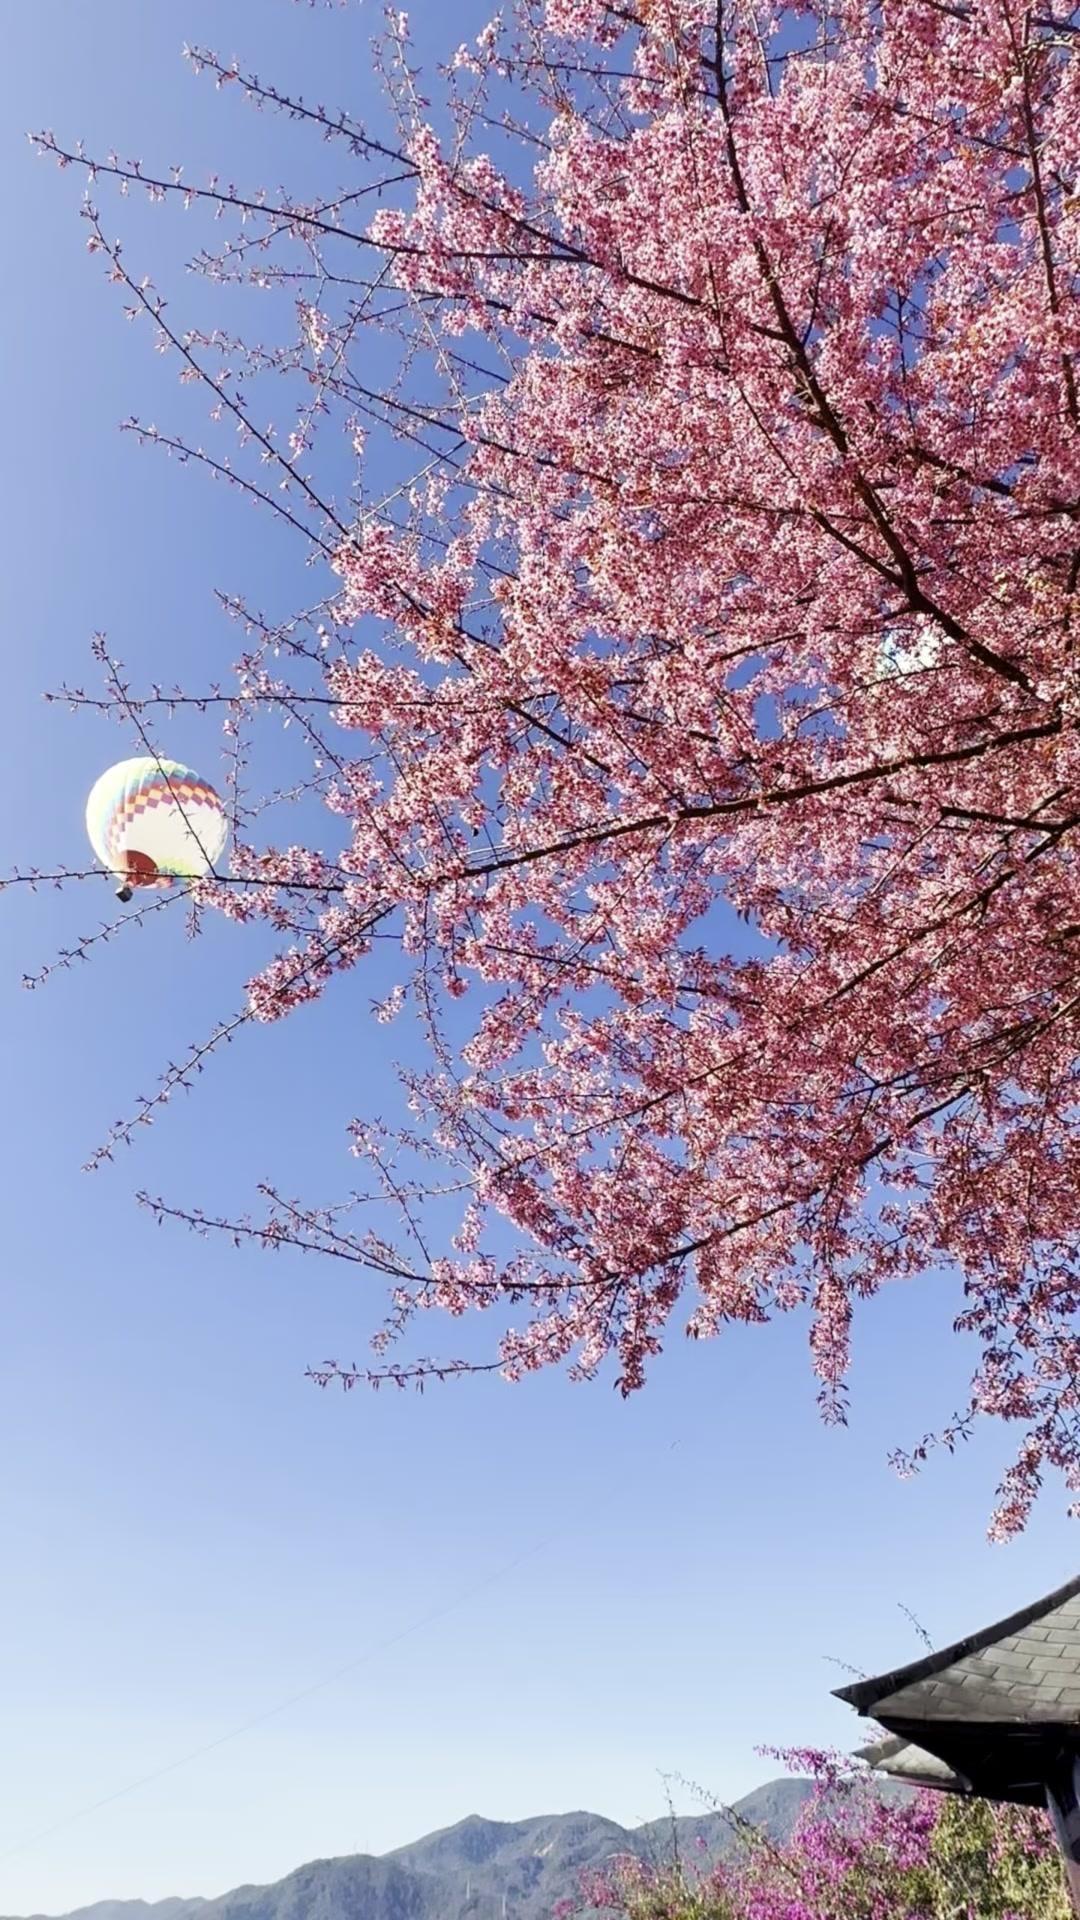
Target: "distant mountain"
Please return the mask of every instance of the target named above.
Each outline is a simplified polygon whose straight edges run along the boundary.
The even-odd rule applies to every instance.
[[[212,1904],[198,1897],[189,1898],[171,1897],[153,1903],[140,1900],[104,1900],[77,1910],[64,1920],[186,1920],[199,1909]],[[32,1920],[47,1920],[44,1915],[35,1915]]]
[[[749,1823],[778,1841],[787,1837],[810,1791],[810,1781],[789,1778],[771,1782],[742,1799],[731,1811],[655,1821],[631,1830],[586,1812],[536,1817],[519,1822],[496,1822],[473,1816],[383,1856],[355,1855],[308,1863],[271,1886],[243,1886],[214,1899],[103,1901],[65,1916],[63,1920],[548,1920],[557,1900],[576,1894],[581,1874],[621,1854],[647,1860],[670,1857],[674,1845],[687,1852],[703,1837],[710,1853],[719,1854],[735,1845],[740,1824]]]

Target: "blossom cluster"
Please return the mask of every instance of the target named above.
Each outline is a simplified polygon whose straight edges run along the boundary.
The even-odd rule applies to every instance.
[[[627,1920],[1068,1920],[1071,1910],[1060,1861],[1046,1816],[1032,1809],[956,1799],[925,1790],[903,1796],[881,1789],[863,1769],[824,1755],[801,1756],[811,1770],[811,1793],[789,1836],[768,1837],[735,1820],[722,1845],[712,1847],[702,1831],[699,1850],[664,1861],[623,1858],[584,1878],[579,1901],[567,1900],[556,1910],[555,1920],[585,1913]]]
[[[362,225],[363,186],[313,208],[184,183],[186,203],[241,213],[242,236],[212,270],[273,283],[275,248],[298,245],[320,298],[302,298],[297,353],[247,360],[309,381],[304,431],[287,458],[222,373],[209,374],[215,405],[279,482],[333,582],[314,649],[290,641],[271,683],[246,670],[246,689],[301,720],[334,853],[242,854],[253,903],[222,887],[206,897],[239,917],[278,917],[291,943],[250,988],[250,1014],[270,1020],[319,994],[366,953],[373,919],[400,938],[400,980],[381,1017],[411,1006],[432,1057],[407,1083],[421,1157],[437,1150],[470,1211],[469,1250],[422,1267],[416,1301],[498,1308],[507,1375],[566,1360],[583,1377],[611,1359],[623,1392],[640,1387],[674,1320],[696,1339],[804,1306],[825,1413],[842,1419],[855,1304],[890,1282],[951,1276],[960,1327],[982,1344],[969,1402],[948,1438],[983,1413],[1017,1423],[1023,1438],[996,1517],[1001,1534],[1021,1526],[1048,1464],[1080,1488],[1080,860],[1080,713],[1075,646],[1080,588],[1080,59],[1069,19],[1010,0],[798,0],[551,0],[493,25],[456,73],[458,121],[449,141],[431,127],[400,28],[386,66],[402,130],[397,146],[197,55],[256,100],[308,120],[376,178],[380,208]],[[302,466],[332,420],[370,462],[369,428],[420,451],[421,471],[379,506],[375,484],[343,510]],[[399,372],[376,388],[369,326],[401,348]],[[156,184],[110,155],[97,178]]]

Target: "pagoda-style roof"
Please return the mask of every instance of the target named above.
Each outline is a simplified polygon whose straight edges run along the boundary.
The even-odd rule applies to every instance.
[[[913,1787],[931,1787],[937,1790],[963,1794],[971,1791],[967,1782],[961,1779],[939,1758],[899,1736],[889,1735],[884,1738],[856,1751],[855,1757],[864,1761],[875,1771],[891,1779]]]
[[[1034,1804],[1041,1804],[1046,1770],[1066,1752],[1080,1753],[1080,1576],[1053,1593],[974,1635],[899,1669],[837,1690],[837,1696],[880,1724],[902,1744],[870,1761],[889,1773],[930,1784]],[[926,1755],[939,1764],[943,1776],[932,1780],[921,1762]]]

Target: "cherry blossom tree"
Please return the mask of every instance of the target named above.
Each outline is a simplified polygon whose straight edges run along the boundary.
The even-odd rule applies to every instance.
[[[233,601],[245,648],[229,689],[137,690],[100,646],[108,705],[152,752],[156,721],[178,697],[222,709],[237,774],[232,868],[195,886],[197,906],[277,929],[281,951],[250,980],[243,1006],[102,1147],[129,1137],[237,1025],[287,1016],[362,965],[376,932],[399,941],[399,982],[382,1015],[409,1009],[428,1041],[428,1067],[406,1075],[414,1126],[401,1136],[363,1115],[351,1130],[356,1155],[401,1213],[397,1239],[271,1191],[265,1215],[211,1221],[165,1197],[160,1212],[376,1267],[392,1285],[384,1348],[424,1309],[493,1312],[492,1365],[510,1378],[556,1362],[635,1390],[673,1328],[698,1338],[805,1307],[825,1414],[842,1419],[853,1305],[894,1280],[959,1276],[959,1328],[982,1343],[969,1401],[940,1438],[951,1444],[984,1412],[1015,1422],[1020,1444],[994,1522],[1002,1536],[1021,1527],[1048,1464],[1080,1489],[1080,1079],[1080,690],[1073,657],[1080,569],[1080,14],[1053,0],[529,0],[453,59],[438,124],[419,89],[404,16],[393,15],[380,59],[400,131],[392,142],[197,49],[195,68],[337,145],[344,182],[336,198],[312,204],[38,141],[89,177],[89,245],[221,423],[205,446],[132,421],[131,431],[221,475],[267,508],[321,569],[320,604],[282,626]],[[211,281],[249,280],[296,298],[297,339],[258,348],[214,330],[182,334],[99,210],[117,185],[221,219],[198,262]],[[328,808],[322,845],[265,846],[244,782],[265,723],[285,716],[311,742],[311,786]],[[367,1373],[403,1381],[466,1367],[385,1353]],[[432,1191],[460,1203],[452,1244],[424,1230]],[[259,398],[269,380],[290,423],[272,427]]]

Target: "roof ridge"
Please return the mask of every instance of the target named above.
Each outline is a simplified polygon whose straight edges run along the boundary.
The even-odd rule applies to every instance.
[[[907,1665],[834,1691],[834,1695],[861,1713],[895,1692],[939,1673],[959,1660],[982,1650],[996,1640],[1021,1631],[1080,1593],[1080,1574],[1055,1591],[968,1637]]]

